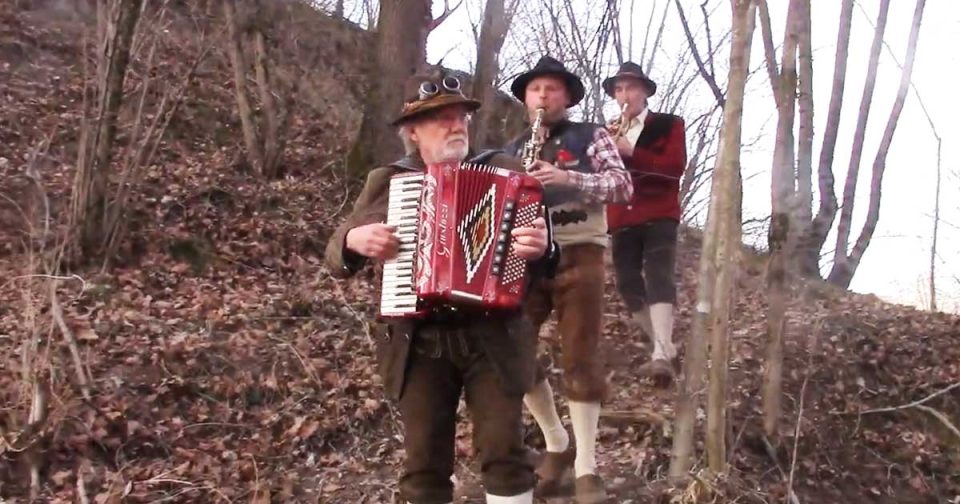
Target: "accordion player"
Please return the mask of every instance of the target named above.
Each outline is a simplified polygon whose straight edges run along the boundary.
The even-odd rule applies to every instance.
[[[426,170],[396,174],[390,179],[387,225],[396,226],[400,247],[398,256],[384,263],[379,314],[381,318],[417,318],[425,315],[435,306],[442,305],[492,311],[518,309],[524,298],[528,277],[527,261],[513,253],[511,229],[526,226],[543,214],[543,190],[539,181],[524,173],[494,166],[464,162],[446,162],[426,165]]]

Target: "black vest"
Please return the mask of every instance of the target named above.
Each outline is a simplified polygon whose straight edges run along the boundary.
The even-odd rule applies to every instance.
[[[590,159],[586,152],[593,140],[596,129],[601,126],[590,123],[573,122],[568,120],[563,120],[550,129],[549,137],[543,146],[540,158],[555,165],[561,169],[589,173],[593,172]],[[548,206],[554,206],[578,199],[579,190],[572,188],[547,187],[545,191],[545,201]],[[508,154],[515,156],[520,156],[524,144],[529,138],[529,134],[524,134],[510,143],[506,148]],[[575,160],[558,165],[557,160],[560,150],[567,150]]]

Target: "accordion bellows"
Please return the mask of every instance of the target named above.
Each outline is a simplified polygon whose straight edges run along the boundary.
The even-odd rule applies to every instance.
[[[542,213],[542,187],[536,179],[523,173],[486,165],[451,162],[428,165],[423,172],[394,175],[390,182],[387,224],[396,226],[401,246],[397,257],[384,263],[379,316],[385,318],[421,317],[438,305],[471,307],[482,310],[507,310],[519,308],[525,294],[527,279],[527,262],[513,252],[511,230],[516,227],[528,225]]]

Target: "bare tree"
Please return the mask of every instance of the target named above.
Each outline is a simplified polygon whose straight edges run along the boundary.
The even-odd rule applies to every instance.
[[[210,50],[201,35],[202,51],[175,83],[158,93],[158,76],[157,49],[160,39],[171,22],[167,15],[166,4],[132,3],[127,0],[98,2],[99,19],[96,31],[101,36],[96,43],[98,50],[93,71],[88,71],[84,55],[84,75],[93,74],[93,84],[85,83],[79,144],[69,218],[69,260],[76,261],[102,258],[104,269],[115,256],[124,236],[130,203],[145,167],[150,165],[170,123],[176,115],[198,67]],[[143,65],[147,71],[132,73],[135,92],[125,91],[126,82],[132,81],[126,69],[131,60]],[[124,128],[123,142],[115,142],[117,128]],[[120,125],[117,118],[121,116],[133,116],[133,120]],[[135,100],[124,98],[125,94],[138,95]],[[90,106],[96,107],[96,112],[91,116]],[[160,95],[159,100],[150,100],[154,95]]]
[[[805,275],[811,277],[820,277],[819,261],[820,253],[835,217],[838,206],[834,188],[833,161],[838,134],[844,93],[852,18],[853,0],[842,0],[837,41],[831,96],[827,111],[827,118],[822,141],[818,166],[819,209],[800,245],[800,271]]]
[[[843,203],[838,224],[836,246],[834,252],[834,265],[830,275],[834,277],[834,271],[839,271],[838,261],[847,261],[847,248],[852,222],[853,210],[863,146],[876,80],[877,70],[883,37],[886,26],[890,0],[881,0],[879,13],[869,57],[868,68],[861,101],[849,165],[843,191]]]
[[[82,127],[80,152],[72,196],[70,227],[79,233],[79,250],[86,254],[96,254],[103,243],[107,212],[107,185],[117,126],[117,118],[123,98],[123,91],[130,55],[131,46],[142,9],[142,0],[114,0],[108,4],[98,1],[98,53],[96,74],[95,95],[97,111],[91,138],[87,129]]]
[[[264,5],[258,0],[249,3],[251,10],[238,13],[236,0],[224,0],[223,7],[229,35],[228,50],[234,74],[234,86],[244,143],[248,159],[253,168],[265,178],[272,179],[278,176],[286,140],[282,132],[292,110],[288,101],[283,108],[277,101],[278,87],[273,74],[274,64],[269,52],[268,32],[276,13],[272,11],[268,12]],[[252,46],[254,71],[257,95],[259,99],[260,111],[255,115],[247,87],[248,64],[244,48],[244,42]],[[286,95],[291,99],[295,94],[299,80],[294,80],[294,88]]]
[[[242,31],[237,17],[235,0],[224,0],[223,4],[224,14],[229,32],[229,44],[228,48],[234,73],[234,83],[236,100],[241,121],[241,127],[248,160],[254,168],[261,171],[265,169],[264,156],[261,144],[254,121],[254,117],[249,95],[246,86],[246,73],[247,65],[244,53]]]
[[[617,51],[613,47],[616,38],[614,37],[615,25],[612,20],[613,12],[619,12],[619,0],[592,1],[584,4],[576,4],[570,0],[543,0],[541,7],[547,21],[539,27],[542,35],[539,41],[541,54],[551,54],[568,64],[584,81],[587,96],[578,107],[584,121],[604,123],[603,105],[607,101],[601,85],[606,72],[615,65],[613,61]]]
[[[726,440],[727,378],[729,363],[729,322],[734,296],[734,283],[739,267],[739,257],[742,244],[741,221],[742,184],[740,165],[742,130],[741,126],[756,13],[756,3],[749,0],[734,0],[732,4],[734,9],[735,23],[729,66],[728,97],[724,109],[721,150],[715,171],[711,198],[720,201],[713,209],[717,212],[715,232],[717,237],[714,261],[716,274],[711,311],[710,361],[706,443],[708,466],[713,474],[725,474],[727,470]]]
[[[935,279],[937,246],[940,216],[941,173],[941,154],[942,140],[939,135],[936,135],[937,145],[937,173],[935,191],[935,203],[933,219],[933,230],[931,242],[929,282],[929,307],[930,311],[937,311],[937,305],[936,286]]]
[[[770,69],[776,73],[776,80],[771,82],[778,110],[778,120],[771,181],[772,214],[768,236],[769,262],[767,275],[768,297],[767,329],[768,333],[763,387],[764,429],[769,437],[775,433],[780,410],[783,352],[783,335],[786,325],[785,313],[788,295],[787,277],[788,273],[787,261],[790,256],[790,234],[795,232],[795,218],[791,211],[795,196],[794,138],[793,134],[797,93],[797,54],[801,32],[802,16],[807,0],[791,0],[788,9],[780,70]],[[767,59],[769,69],[772,56],[768,54]],[[765,47],[769,48],[773,44],[765,43]]]
[[[736,272],[735,259],[740,243],[740,193],[739,158],[742,115],[746,80],[749,70],[749,58],[756,6],[752,0],[731,0],[733,23],[728,85],[721,146],[711,192],[710,208],[701,253],[696,311],[684,362],[684,372],[678,396],[673,449],[669,473],[671,480],[684,481],[692,465],[694,431],[697,407],[702,393],[704,368],[706,364],[706,333],[711,333],[711,362],[707,438],[708,459],[711,470],[717,473],[725,472],[725,424],[728,341],[726,332],[732,298],[732,279]]]
[[[867,217],[859,235],[850,252],[846,254],[847,246],[846,239],[842,243],[839,239],[833,267],[828,278],[831,283],[844,287],[848,287],[866,250],[869,245],[879,220],[881,188],[886,165],[886,158],[896,130],[899,117],[904,105],[911,78],[925,3],[925,0],[918,0],[914,12],[905,60],[896,97],[873,163]],[[843,212],[838,228],[844,227],[849,235],[850,220],[852,216],[848,216],[845,222]],[[847,210],[848,201],[845,196],[843,211]],[[853,206],[852,195],[849,206]],[[848,178],[847,185],[851,184]]]
[[[723,107],[725,99],[723,92],[717,83],[715,74],[712,63],[712,54],[709,60],[705,63],[699,52],[680,0],[675,0],[676,5],[683,29],[698,69],[701,75],[710,88],[718,104]],[[707,27],[707,38],[708,44],[712,44],[709,34],[709,17],[705,15],[705,27]]]
[[[428,0],[382,0],[379,4],[379,15],[377,21],[377,41],[372,60],[375,65],[368,73],[376,78],[370,79],[370,89],[359,134],[352,147],[347,160],[348,171],[355,176],[359,177],[372,167],[394,160],[402,154],[401,142],[389,127],[385,119],[398,113],[404,101],[403,90],[405,81],[426,64],[426,43],[429,33],[448,17],[453,10],[445,1],[445,12],[435,20],[432,16],[431,9],[432,2]]]
[[[477,60],[474,74],[472,95],[479,98],[486,106],[479,109],[475,126],[471,128],[472,140],[472,145],[486,145],[489,137],[489,131],[493,126],[494,107],[497,91],[495,83],[499,73],[499,54],[510,26],[510,22],[520,0],[511,0],[506,6],[504,0],[487,0],[477,47]]]

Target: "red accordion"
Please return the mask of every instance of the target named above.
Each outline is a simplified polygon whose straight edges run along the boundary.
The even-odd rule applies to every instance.
[[[511,231],[514,227],[527,226],[542,213],[542,187],[539,181],[526,174],[492,166],[452,162],[428,165],[424,172],[406,173],[393,176],[390,182],[387,224],[396,226],[401,246],[398,256],[384,264],[379,315],[384,318],[422,317],[435,305],[469,306],[485,310],[513,309],[520,306],[525,292],[527,273],[526,261],[513,252]]]

